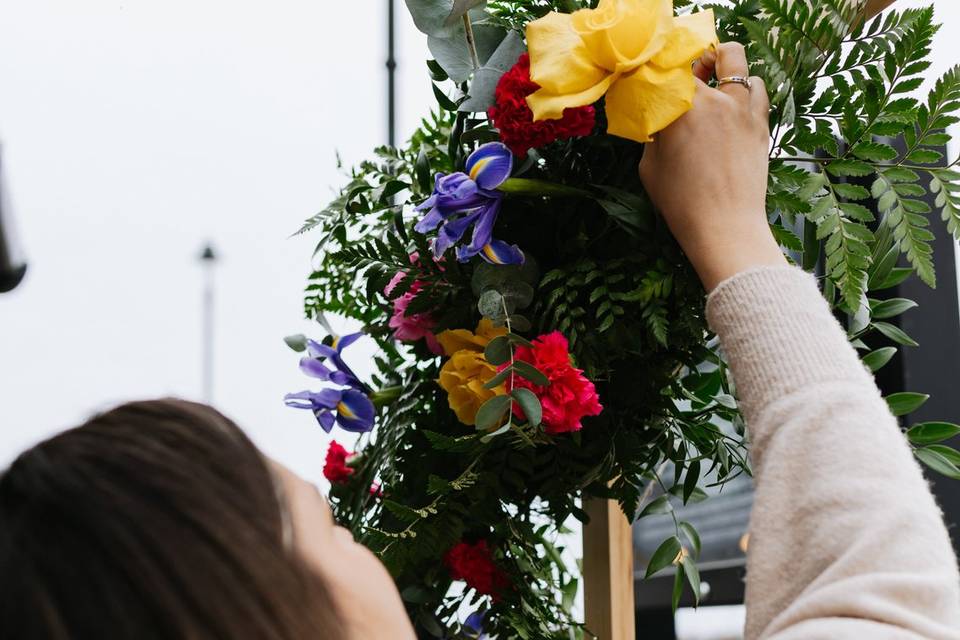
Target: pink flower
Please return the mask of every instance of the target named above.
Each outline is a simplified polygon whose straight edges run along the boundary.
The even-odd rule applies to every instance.
[[[584,376],[582,370],[575,368],[571,361],[568,342],[560,332],[555,331],[541,336],[533,341],[533,347],[519,346],[515,352],[515,358],[530,363],[546,375],[551,382],[550,386],[538,386],[523,378],[515,375],[513,387],[530,389],[539,398],[543,409],[543,424],[547,433],[555,434],[580,430],[582,417],[600,415],[602,408],[594,384]],[[514,403],[514,413],[520,417],[524,417],[519,405]]]
[[[393,300],[393,313],[388,324],[394,331],[395,339],[406,342],[414,342],[421,339],[425,339],[429,349],[437,355],[443,355],[443,350],[432,330],[436,326],[436,322],[430,313],[418,313],[410,315],[406,315],[407,308],[416,295],[423,287],[423,283],[419,280],[414,282],[410,290]],[[393,277],[384,289],[384,294],[389,298],[391,292],[407,274],[400,270]],[[418,258],[418,254],[411,254],[411,262],[415,262]]]
[[[347,460],[352,454],[336,441],[331,441],[328,450],[323,471],[325,478],[333,484],[346,484],[354,473],[354,469],[347,465]]]

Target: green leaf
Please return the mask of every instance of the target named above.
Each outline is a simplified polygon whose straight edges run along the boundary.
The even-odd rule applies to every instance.
[[[529,348],[533,348],[534,344],[530,341],[522,336],[518,335],[514,333],[507,333],[506,338],[513,344],[519,344]]]
[[[645,578],[649,578],[650,576],[671,565],[681,552],[681,541],[675,536],[671,536],[660,545],[651,557],[645,572]]]
[[[885,399],[893,415],[897,417],[909,414],[917,409],[925,403],[929,399],[929,394],[924,394],[912,392],[900,392],[889,395]]]
[[[510,361],[511,355],[510,343],[506,336],[498,336],[489,341],[485,348],[484,353],[484,359],[490,364],[497,366],[504,364]]]
[[[681,564],[689,584],[693,592],[695,607],[699,604],[701,592],[701,584],[699,572],[693,559],[686,555],[681,559]]]
[[[916,424],[909,429],[906,434],[911,443],[918,445],[923,445],[937,443],[951,438],[960,434],[960,425],[944,422],[924,422]]]
[[[699,557],[701,550],[701,541],[698,533],[691,523],[683,521],[679,523],[679,528],[689,541],[693,549],[695,557]]]
[[[524,388],[515,388],[509,394],[516,400],[520,407],[530,426],[536,427],[540,425],[542,421],[542,406],[537,396],[531,390]]]
[[[429,51],[453,81],[458,84],[467,81],[475,70],[472,55],[468,46],[465,28],[461,20],[443,31],[429,36],[427,42]],[[472,24],[478,58],[481,65],[487,62],[507,33],[497,26],[476,23]]]
[[[697,487],[697,483],[699,479],[700,471],[700,462],[697,459],[688,466],[685,477],[683,487],[683,503],[686,504]]]
[[[521,376],[538,386],[549,386],[550,382],[548,378],[534,366],[524,361],[518,360],[514,362],[513,367],[516,374]]]
[[[483,317],[497,321],[503,319],[507,311],[505,308],[505,300],[499,291],[491,289],[482,293],[477,304],[478,310]]]
[[[484,384],[484,387],[488,389],[494,389],[504,383],[509,376],[513,373],[513,366],[508,366]]]
[[[636,517],[637,520],[650,515],[662,514],[671,512],[673,509],[669,501],[669,496],[665,494],[653,500],[644,507]]]
[[[308,338],[302,334],[296,334],[284,337],[284,341],[291,350],[298,352],[302,352],[306,351]]]
[[[898,327],[889,323],[881,322],[875,322],[871,325],[889,339],[899,344],[915,347],[920,345]]]
[[[445,110],[450,111],[457,111],[457,104],[446,95],[436,84],[432,84],[433,93],[440,107]]]
[[[960,466],[960,452],[948,446],[939,444],[933,444],[926,447],[926,449],[938,453],[955,465]]]
[[[826,170],[832,175],[840,177],[855,176],[864,176],[872,174],[874,169],[868,164],[859,160],[849,159],[842,159],[840,160],[835,160],[826,165]]]
[[[852,148],[852,154],[859,158],[871,162],[882,162],[895,159],[898,155],[895,149],[889,145],[873,142],[863,142]]]
[[[677,567],[677,571],[676,571],[673,584],[671,602],[673,614],[676,614],[683,590],[684,580],[684,573],[682,565]]]
[[[489,399],[478,409],[475,422],[477,430],[488,430],[498,426],[505,415],[510,408],[512,403],[512,397],[505,395],[499,395]]]
[[[891,288],[900,285],[913,274],[913,270],[905,267],[895,267],[890,271],[889,275],[870,287],[871,290],[877,291]]]
[[[475,72],[468,91],[469,98],[460,105],[460,111],[485,112],[494,104],[494,92],[499,81],[503,74],[511,68],[526,49],[523,39],[519,32],[510,30],[486,63]]]
[[[937,451],[926,448],[914,449],[914,455],[928,467],[942,475],[955,479],[960,480],[960,468]]]
[[[909,310],[918,306],[914,301],[903,298],[893,298],[887,300],[871,302],[871,316],[876,319],[881,319],[895,317]]]
[[[867,354],[862,357],[863,364],[873,372],[880,370],[897,352],[897,347],[883,347]]]

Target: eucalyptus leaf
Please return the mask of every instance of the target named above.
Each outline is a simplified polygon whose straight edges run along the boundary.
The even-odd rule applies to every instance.
[[[467,81],[475,71],[472,55],[468,46],[466,32],[461,21],[439,35],[431,34],[428,38],[428,49],[453,82],[459,83]],[[505,31],[499,27],[485,24],[474,24],[473,31],[478,58],[481,66],[489,59],[506,35]]]
[[[511,352],[509,339],[505,336],[499,336],[492,339],[485,348],[484,353],[485,360],[490,364],[497,366],[507,363],[510,360]]]
[[[505,395],[499,395],[489,399],[478,409],[475,422],[477,430],[489,430],[498,426],[512,404],[512,397]]]
[[[505,311],[504,309],[505,301],[503,297],[498,291],[491,289],[483,293],[478,301],[477,306],[478,310],[483,317],[497,320],[505,317]]]
[[[534,366],[518,359],[513,366],[516,374],[521,376],[538,386],[549,386],[550,382],[548,378]]]
[[[511,395],[517,402],[520,407],[530,426],[536,427],[540,425],[542,421],[542,407],[540,402],[536,395],[528,389],[522,388],[518,388],[511,391]]]
[[[469,98],[460,105],[460,111],[485,112],[494,104],[494,92],[501,77],[506,72],[515,64],[520,56],[526,49],[522,36],[516,31],[509,31],[488,60],[475,73],[468,91]]]
[[[283,338],[288,347],[297,352],[302,352],[306,351],[307,345],[307,337],[302,334],[294,334]]]

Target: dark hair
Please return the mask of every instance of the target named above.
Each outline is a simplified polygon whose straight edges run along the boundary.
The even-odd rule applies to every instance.
[[[0,638],[41,638],[83,640],[126,638],[167,640],[246,639],[294,640],[344,637],[328,591],[285,542],[285,508],[265,458],[234,423],[210,407],[177,399],[128,403],[26,450],[0,477]]]

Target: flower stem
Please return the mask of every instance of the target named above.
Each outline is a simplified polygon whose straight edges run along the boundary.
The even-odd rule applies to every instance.
[[[536,179],[514,178],[509,178],[497,187],[497,190],[507,194],[516,195],[586,197],[591,197],[590,193],[582,189]]]
[[[398,399],[402,391],[402,386],[394,386],[390,387],[387,387],[374,392],[369,396],[374,405],[378,408],[389,404]]]
[[[475,39],[469,12],[463,14],[462,18],[464,25],[467,43],[471,56],[473,67],[475,70],[480,68],[480,63],[476,47]]]

